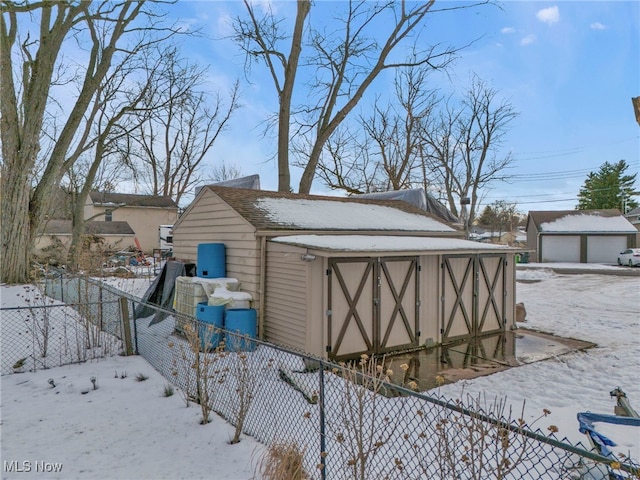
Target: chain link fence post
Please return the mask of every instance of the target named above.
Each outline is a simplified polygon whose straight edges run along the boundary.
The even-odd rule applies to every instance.
[[[320,462],[321,476],[322,480],[326,480],[326,463],[325,461],[326,455],[325,420],[325,403],[324,386],[325,380],[324,376],[325,366],[324,362],[320,362],[319,375],[319,411],[320,433]]]

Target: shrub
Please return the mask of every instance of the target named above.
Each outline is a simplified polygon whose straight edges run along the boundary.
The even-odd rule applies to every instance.
[[[299,446],[293,443],[284,443],[276,442],[269,446],[259,463],[258,468],[260,474],[260,478],[264,480],[303,480],[308,478],[304,470],[303,465],[304,452]]]

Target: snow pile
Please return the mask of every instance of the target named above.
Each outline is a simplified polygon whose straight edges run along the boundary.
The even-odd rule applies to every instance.
[[[208,300],[208,305],[218,306],[223,305],[228,308],[249,308],[252,300],[252,295],[247,292],[235,291],[231,291],[225,287],[217,287],[212,294],[209,295]]]
[[[215,278],[191,277],[184,276],[184,277],[176,277],[176,283],[190,284],[189,283],[197,285],[206,296],[213,294],[217,288],[224,288],[230,291],[237,291],[240,285],[238,279],[225,277]]]

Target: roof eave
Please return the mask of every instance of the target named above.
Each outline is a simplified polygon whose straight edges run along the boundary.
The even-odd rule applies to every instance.
[[[466,232],[458,231],[415,231],[393,230],[318,230],[296,229],[256,229],[256,236],[263,237],[274,237],[296,235],[373,235],[396,236],[411,236],[428,237],[451,238],[464,238]]]

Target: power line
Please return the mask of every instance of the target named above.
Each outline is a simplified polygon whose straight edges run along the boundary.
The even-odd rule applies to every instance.
[[[524,161],[548,159],[551,158],[571,156],[583,152],[588,149],[598,148],[611,146],[629,142],[632,141],[640,141],[640,136],[636,136],[634,137],[630,137],[614,141],[610,141],[606,143],[602,142],[595,144],[569,148],[564,150],[552,151],[543,151],[518,154],[516,153],[517,158]]]

